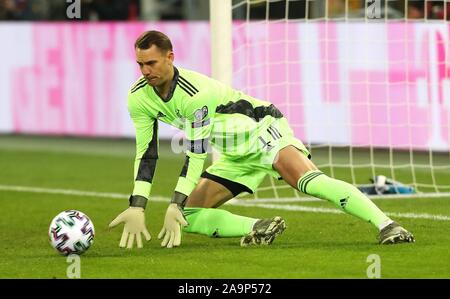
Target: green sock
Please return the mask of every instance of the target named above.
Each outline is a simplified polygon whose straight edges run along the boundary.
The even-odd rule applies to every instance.
[[[386,223],[391,221],[372,201],[354,186],[348,183],[328,177],[320,171],[316,170],[308,172],[301,177],[297,183],[298,189],[304,193],[323,199],[328,200],[347,213],[369,222],[371,223],[380,229]]]
[[[184,208],[184,213],[189,225],[183,229],[186,232],[203,234],[212,237],[239,237],[248,234],[251,230],[254,224],[258,219],[236,215],[222,209],[210,208],[188,208]]]

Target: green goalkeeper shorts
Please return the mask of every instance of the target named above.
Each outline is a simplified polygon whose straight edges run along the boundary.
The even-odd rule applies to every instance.
[[[277,119],[274,118],[272,122],[263,124],[255,133],[250,135],[251,140],[248,144],[255,144],[246,153],[238,155],[231,155],[223,152],[218,160],[214,161],[212,165],[208,167],[201,177],[211,179],[223,185],[232,191],[235,196],[243,191],[253,193],[262,182],[267,174],[268,174],[279,180],[280,175],[272,166],[276,160],[278,152],[282,149],[290,145],[295,147],[310,158],[310,153],[301,141],[295,138],[285,117]]]

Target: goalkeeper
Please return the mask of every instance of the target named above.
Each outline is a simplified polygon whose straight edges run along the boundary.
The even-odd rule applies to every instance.
[[[181,231],[202,234],[213,237],[241,237],[240,246],[270,244],[286,227],[285,221],[279,216],[267,219],[257,219],[233,214],[217,207],[243,192],[253,193],[267,174],[283,179],[292,187],[306,194],[330,201],[342,210],[372,224],[379,230],[378,241],[382,244],[414,242],[413,235],[384,214],[375,204],[352,185],[329,177],[323,173],[311,162],[309,153],[305,146],[296,138],[283,115],[274,105],[254,98],[199,73],[173,66],[174,54],[171,42],[167,36],[157,31],[146,31],[135,42],[136,60],[143,76],[132,86],[128,94],[128,109],[136,129],[136,157],[134,167],[134,188],[129,200],[129,207],[110,223],[110,227],[125,223],[119,246],[132,248],[136,240],[137,247],[143,247],[141,234],[150,241],[150,235],[146,228],[144,212],[150,193],[158,156],[158,120],[183,129],[187,139],[186,157],[170,204],[167,209],[163,226],[158,238],[162,240],[161,246],[169,248],[181,245]],[[202,173],[209,142],[222,155]]]

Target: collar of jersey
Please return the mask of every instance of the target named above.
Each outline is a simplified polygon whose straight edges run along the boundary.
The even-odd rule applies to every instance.
[[[179,73],[176,67],[174,65],[174,76],[172,80],[169,92],[166,98],[163,98],[159,93],[155,87],[153,87],[153,89],[157,96],[164,102],[169,102],[173,96],[177,83],[179,75]]]

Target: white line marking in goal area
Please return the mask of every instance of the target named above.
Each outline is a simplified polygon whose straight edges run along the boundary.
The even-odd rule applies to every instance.
[[[119,193],[96,192],[77,190],[57,189],[34,187],[7,185],[0,185],[0,190],[20,192],[40,193],[49,194],[57,194],[77,196],[83,196],[109,198],[127,199],[130,195]],[[245,207],[255,207],[260,208],[307,212],[339,214],[344,213],[341,211],[336,209],[315,207],[309,207],[297,205],[273,204],[257,203],[261,200],[256,199],[255,202],[245,202],[242,200],[234,200],[229,205]],[[436,215],[424,213],[417,214],[413,213],[405,213],[385,212],[389,216],[403,218],[426,219],[435,220],[450,221],[450,216],[440,215]],[[152,196],[150,201],[165,202],[169,202],[170,199],[166,197]]]
[[[437,198],[450,199],[450,192],[443,192],[441,193],[426,193],[404,194],[400,194],[378,195],[367,195],[372,200],[390,200],[412,198]],[[258,199],[257,198],[258,202],[275,203],[300,202],[311,202],[324,201],[318,198],[302,196],[302,197],[272,198],[264,198]],[[238,198],[235,200],[242,201],[242,199]]]
[[[47,188],[35,187],[22,186],[6,185],[0,185],[0,190],[22,192],[36,193],[53,194],[57,194],[79,196],[100,197],[105,198],[128,199],[130,194],[115,193],[101,192],[95,192],[78,190],[60,189]],[[152,196],[150,201],[167,202],[171,199],[166,197]]]
[[[341,211],[336,209],[329,208],[325,208],[309,207],[297,205],[286,205],[268,204],[246,203],[236,202],[231,205],[246,207],[254,207],[270,209],[277,209],[293,211],[313,212],[320,213],[345,214]],[[386,215],[394,217],[403,218],[425,219],[436,220],[450,221],[450,216],[440,215],[436,215],[424,213],[417,214],[413,213],[403,213],[389,212],[385,212]]]
[[[83,196],[103,197],[110,198],[127,198],[127,195],[118,193],[111,193],[95,192],[76,190],[59,189],[55,189],[35,187],[20,186],[8,185],[0,185],[0,190],[35,193],[58,194],[68,195]]]

